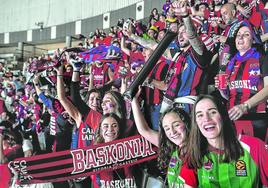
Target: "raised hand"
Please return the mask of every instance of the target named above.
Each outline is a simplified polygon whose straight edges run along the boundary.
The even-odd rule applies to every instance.
[[[132,21],[128,19],[125,23],[124,21],[122,32],[124,35],[130,37],[131,34],[133,34],[133,30],[134,30]]]
[[[185,16],[189,14],[187,5],[187,1],[185,0],[176,0],[178,1],[174,1],[172,4],[172,6],[174,10],[176,16]]]
[[[83,63],[81,58],[77,57],[75,58],[77,59],[71,59],[70,57],[69,62],[72,66],[74,71],[80,71],[82,67]]]

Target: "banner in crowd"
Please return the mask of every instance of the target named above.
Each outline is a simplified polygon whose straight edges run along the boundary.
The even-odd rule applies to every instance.
[[[146,139],[140,136],[135,136],[115,141],[77,149],[64,151],[24,158],[19,158],[9,163],[9,167],[18,177],[18,184],[26,184],[48,182],[55,182],[84,177],[94,174],[100,173],[104,171],[109,171],[133,165],[156,158],[156,152],[157,148],[152,146]]]
[[[91,63],[96,61],[107,60],[120,59],[121,57],[121,49],[118,47],[112,45],[108,46],[104,45],[100,45],[98,46],[93,48],[85,52],[81,52],[80,55],[81,59],[82,57],[85,63]]]

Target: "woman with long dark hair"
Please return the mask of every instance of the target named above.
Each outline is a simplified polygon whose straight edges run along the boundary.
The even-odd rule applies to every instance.
[[[268,158],[268,151],[264,142],[256,138],[244,135],[237,138],[231,119],[230,119],[226,108],[220,100],[208,95],[201,95],[197,100],[192,111],[192,127],[190,132],[189,143],[186,158],[186,162],[181,169],[180,178],[184,180],[186,187],[258,187],[260,179],[264,186],[268,186],[268,168],[267,164]]]
[[[219,88],[219,81],[217,75],[216,78],[215,87],[219,89],[222,95],[228,100],[228,104],[230,119],[235,121],[235,124],[238,134],[246,134],[258,137],[264,141],[268,125],[267,120],[259,119],[254,120],[254,114],[265,112],[267,104],[266,100],[268,99],[268,66],[267,61],[268,56],[263,54],[259,47],[262,47],[259,37],[254,32],[250,24],[245,22],[240,27],[235,35],[235,45],[237,52],[228,64],[225,72],[228,80],[226,89]],[[246,113],[248,117],[253,119],[240,121],[239,118]]]
[[[123,132],[124,131],[125,136],[130,136],[136,134],[136,130],[134,125],[133,127],[133,122],[131,119],[127,119],[126,101],[125,101],[123,97],[120,93],[116,91],[110,90],[111,91],[107,91],[104,95],[101,106],[103,110],[103,114],[105,115],[107,113],[114,113],[120,118],[122,122],[126,122],[125,125]]]
[[[123,137],[123,123],[120,117],[118,116],[114,113],[105,113],[107,114],[103,115],[100,121],[100,123],[96,131],[95,136],[96,134],[94,143],[96,144],[100,143],[104,143],[112,141],[116,139],[119,139]],[[110,128],[110,132],[109,130]]]
[[[159,148],[158,161],[158,165],[161,171],[167,174],[168,183],[169,187],[173,187],[182,186],[183,183],[178,177],[184,156],[186,151],[186,147],[187,139],[189,135],[190,123],[190,119],[188,114],[183,110],[175,106],[171,108],[166,110],[161,116],[159,122],[159,131],[155,131],[149,127],[142,113],[136,96],[132,101],[132,109],[135,122],[139,133],[146,139],[153,144]]]
[[[124,123],[120,117],[114,113],[105,113],[102,117],[99,125],[96,131],[95,140],[94,144],[104,143],[108,143],[121,138],[125,137],[123,129],[124,129]],[[96,175],[92,175],[91,177],[94,181],[94,187],[113,187],[113,185],[115,181],[120,182],[121,187],[136,187],[135,181],[130,167],[126,167],[124,168],[118,169],[111,171],[105,171],[101,173]],[[132,183],[130,183],[126,184],[127,181]],[[106,149],[108,149],[107,146]]]

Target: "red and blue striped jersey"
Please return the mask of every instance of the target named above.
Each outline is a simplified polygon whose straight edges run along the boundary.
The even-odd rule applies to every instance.
[[[175,73],[170,80],[168,88],[166,92],[166,97],[172,100],[175,98],[184,96],[193,95],[197,95],[202,93],[205,92],[207,84],[206,71],[205,71],[208,66],[211,59],[211,53],[209,52],[205,49],[202,56],[198,55],[193,49],[191,46],[187,51],[182,53],[178,58],[174,66],[175,66]]]
[[[228,64],[227,67],[226,72],[229,76],[229,108],[239,104],[243,103],[261,90],[264,86],[263,77],[268,76],[268,66],[267,62],[263,62],[264,59],[262,59],[261,54],[254,49],[256,48],[252,48],[246,52],[242,57],[237,53]],[[250,112],[261,112],[265,111],[266,105],[265,103],[261,103],[258,105],[250,109]]]
[[[99,85],[97,86],[102,86],[107,82],[109,81],[108,71],[109,67],[105,62],[103,65],[104,66],[98,67],[96,65],[92,65],[92,72],[94,76],[94,86]]]
[[[145,94],[146,100],[146,104],[149,105],[153,105],[160,104],[162,101],[163,96],[163,92],[157,88],[155,88],[145,87],[145,91],[146,95]],[[158,81],[162,81],[165,79],[167,72],[168,68],[168,64],[165,63],[167,62],[162,61],[158,63],[154,66],[154,67],[152,71],[150,72],[148,77],[151,79],[157,80]]]

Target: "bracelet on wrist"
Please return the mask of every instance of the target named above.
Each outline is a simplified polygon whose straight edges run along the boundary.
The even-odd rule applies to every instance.
[[[245,112],[249,111],[250,108],[248,103],[243,103],[242,106],[243,111]]]
[[[244,103],[244,105],[248,111],[250,108],[250,107],[248,103]]]
[[[63,75],[57,75],[57,77],[63,77]]]
[[[75,70],[72,72],[81,72],[79,70]]]

